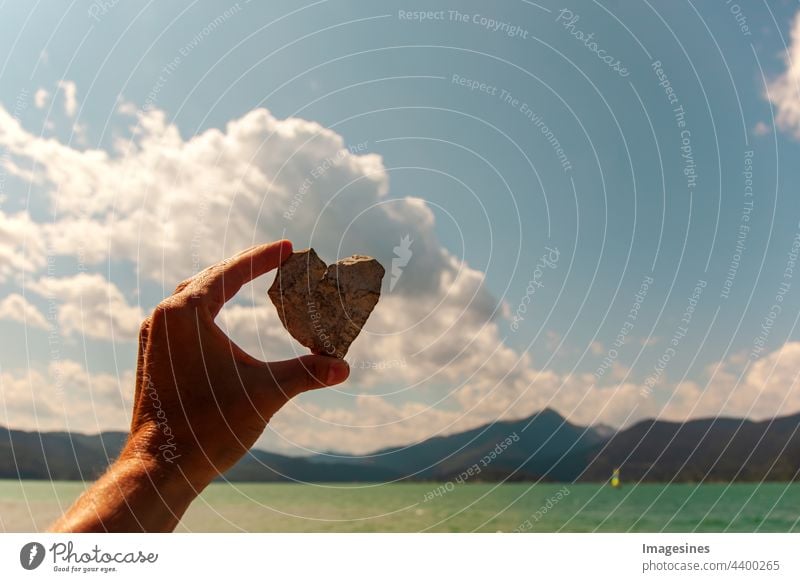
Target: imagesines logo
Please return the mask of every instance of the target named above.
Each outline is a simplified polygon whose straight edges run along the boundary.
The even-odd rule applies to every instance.
[[[27,570],[33,570],[40,566],[44,559],[46,552],[44,546],[37,542],[29,542],[23,546],[20,552],[20,562],[23,568]]]

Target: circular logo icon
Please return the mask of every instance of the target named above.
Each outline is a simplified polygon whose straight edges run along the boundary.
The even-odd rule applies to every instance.
[[[45,557],[45,549],[43,545],[37,542],[30,542],[23,546],[20,552],[20,562],[23,568],[27,570],[33,570],[40,566]]]

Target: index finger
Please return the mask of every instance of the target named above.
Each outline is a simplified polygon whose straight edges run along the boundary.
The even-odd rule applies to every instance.
[[[292,254],[292,243],[286,239],[274,242],[255,246],[245,250],[221,262],[207,270],[207,274],[200,273],[202,280],[197,281],[198,285],[190,285],[196,295],[202,297],[208,301],[212,315],[216,316],[223,304],[232,298],[241,288],[246,283],[276,268]]]

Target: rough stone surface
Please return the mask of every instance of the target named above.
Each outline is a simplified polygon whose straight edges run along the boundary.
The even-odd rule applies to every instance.
[[[295,339],[314,353],[343,358],[362,328],[379,299],[382,279],[386,271],[375,258],[355,254],[328,267],[311,248],[295,252],[282,264],[268,293],[277,310],[282,323]]]

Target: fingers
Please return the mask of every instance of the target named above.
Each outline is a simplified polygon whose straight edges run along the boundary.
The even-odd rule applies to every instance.
[[[338,384],[346,380],[350,371],[348,363],[341,359],[332,357],[315,355],[308,355],[295,359],[268,363],[262,373],[276,383],[279,389],[289,398],[309,390]]]
[[[149,339],[151,320],[148,316],[141,324],[138,343],[136,378],[136,383],[134,391],[134,407],[137,407],[140,401],[140,396],[143,389],[143,382],[145,381],[144,374],[146,363],[145,355]]]
[[[245,250],[207,269],[196,276],[185,286],[180,285],[176,291],[180,292],[185,290],[208,305],[211,315],[215,317],[224,304],[236,294],[244,284],[276,268],[292,254],[292,243],[286,239],[276,242],[255,246]]]

